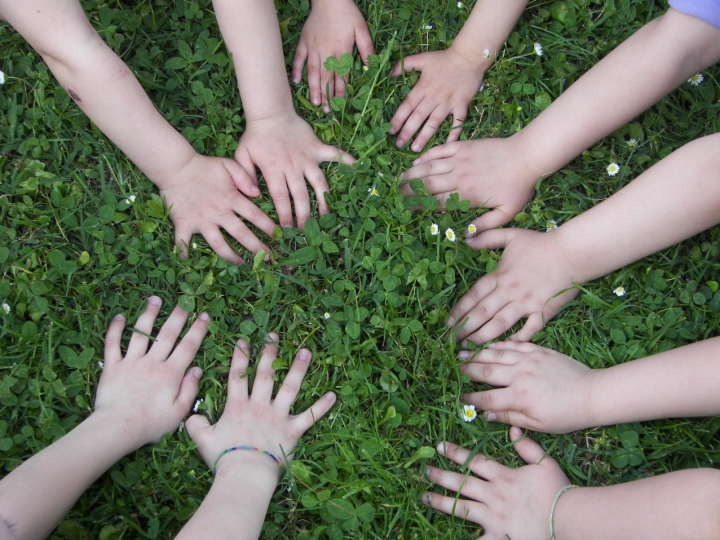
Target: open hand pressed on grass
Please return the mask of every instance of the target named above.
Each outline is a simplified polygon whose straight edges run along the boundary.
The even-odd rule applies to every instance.
[[[448,490],[456,492],[465,498],[459,498],[427,492],[422,496],[422,502],[442,512],[482,525],[484,532],[481,540],[536,540],[549,538],[548,521],[554,497],[561,488],[570,483],[556,462],[534,441],[524,436],[520,427],[511,427],[510,436],[518,453],[529,465],[518,468],[509,468],[479,454],[472,458],[467,466],[473,474],[462,474],[427,466],[427,476],[430,481]],[[437,447],[438,453],[463,466],[470,456],[470,451],[449,442],[441,442]]]
[[[403,72],[422,71],[420,79],[397,110],[391,120],[392,127],[390,134],[399,133],[396,141],[397,147],[403,147],[424,124],[411,147],[414,152],[421,151],[448,115],[453,114],[452,128],[448,136],[447,142],[457,141],[461,133],[461,127],[467,116],[469,104],[476,95],[481,87],[486,67],[463,56],[451,46],[448,50],[425,52],[407,57],[397,63],[391,72],[391,76],[400,76]]]
[[[354,44],[356,44],[362,60],[367,65],[367,56],[374,53],[373,43],[365,21],[353,0],[313,0],[311,12],[304,25],[292,65],[292,78],[294,83],[299,84],[302,78],[303,67],[306,61],[308,66],[308,82],[310,90],[310,100],[316,106],[322,105],[325,112],[330,113],[329,100],[336,96],[345,96],[346,78],[329,71],[324,67],[324,63],[330,55],[340,59],[343,54],[352,54]]]
[[[308,123],[292,111],[290,113],[248,122],[235,153],[235,159],[253,179],[257,185],[256,165],[261,171],[267,184],[269,192],[275,204],[279,222],[282,227],[293,227],[292,199],[298,228],[303,228],[305,223],[310,216],[310,200],[305,180],[311,185],[315,192],[320,214],[326,214],[329,210],[323,195],[330,190],[325,177],[318,165],[322,162],[337,161],[347,164],[353,164],[355,159],[347,153],[335,147],[324,144],[317,138]]]
[[[175,241],[182,252],[186,252],[194,233],[202,234],[211,248],[228,262],[240,264],[244,261],[228,244],[220,231],[221,227],[242,245],[253,253],[262,250],[269,252],[270,248],[256,236],[238,216],[248,220],[271,238],[277,226],[268,216],[245,196],[256,197],[260,195],[260,191],[245,170],[231,159],[205,156],[196,154],[185,166],[168,181],[159,182],[161,196],[170,210],[170,217],[175,227]]]

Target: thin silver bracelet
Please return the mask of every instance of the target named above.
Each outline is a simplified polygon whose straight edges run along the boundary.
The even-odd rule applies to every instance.
[[[554,521],[554,515],[557,503],[562,495],[567,491],[574,488],[579,487],[576,485],[567,485],[560,489],[556,495],[553,501],[551,508],[549,522],[550,540],[555,540]]]

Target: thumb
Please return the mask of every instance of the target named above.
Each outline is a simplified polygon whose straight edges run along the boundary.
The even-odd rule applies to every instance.
[[[371,37],[368,28],[366,24],[362,24],[357,27],[355,31],[355,38],[358,51],[364,64],[367,65],[367,59],[368,55],[374,54],[374,49]]]
[[[185,423],[185,427],[191,439],[197,442],[202,438],[204,432],[211,427],[209,420],[205,415],[199,414],[195,414],[188,418]]]
[[[236,187],[244,194],[250,197],[256,197],[260,195],[260,191],[253,180],[243,167],[235,161],[230,159],[223,159],[223,164],[230,175]]]
[[[490,229],[468,240],[468,244],[475,250],[486,249],[504,249],[516,234],[515,229]]]
[[[421,54],[412,55],[404,58],[398,61],[391,72],[391,76],[398,76],[404,72],[417,71],[422,71],[425,61],[425,53],[419,53]]]
[[[190,244],[193,232],[180,224],[176,224],[175,229],[175,244],[178,251],[178,255],[180,259],[185,259],[188,255],[188,247]]]
[[[198,393],[199,381],[202,376],[202,370],[198,367],[190,367],[181,382],[179,391],[176,400],[182,409],[184,415],[189,411],[193,401]]]
[[[531,439],[524,434],[521,428],[514,426],[510,428],[510,437],[518,454],[529,464],[538,464],[546,457],[551,460],[547,455],[544,449]]]
[[[502,209],[498,207],[491,210],[473,221],[473,223],[479,232],[490,230],[506,224],[510,222],[514,216],[510,216]]]

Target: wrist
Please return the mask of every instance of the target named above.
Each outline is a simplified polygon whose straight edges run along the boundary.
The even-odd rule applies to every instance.
[[[146,443],[137,427],[137,421],[112,412],[100,409],[93,412],[81,425],[85,429],[94,434],[98,439],[103,441],[103,447],[110,451],[115,461],[136,450]]]
[[[215,466],[215,481],[234,481],[239,480],[245,483],[250,482],[270,487],[274,490],[281,477],[282,469],[271,457],[255,450],[238,449],[224,454],[219,459],[215,458],[217,462]]]
[[[494,53],[487,48],[487,56],[484,51],[478,51],[476,47],[465,43],[459,35],[448,48],[447,51],[456,54],[466,62],[469,68],[482,78],[487,70],[491,66],[495,59]]]
[[[182,152],[177,154],[175,161],[172,167],[168,167],[167,170],[161,171],[151,174],[145,173],[153,184],[160,190],[168,189],[178,184],[178,177],[182,171],[202,155],[197,153],[191,145],[186,140],[187,148]]]

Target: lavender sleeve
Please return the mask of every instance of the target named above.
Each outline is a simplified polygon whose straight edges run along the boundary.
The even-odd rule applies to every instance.
[[[720,29],[720,0],[670,0],[669,5],[679,12],[696,17]]]

